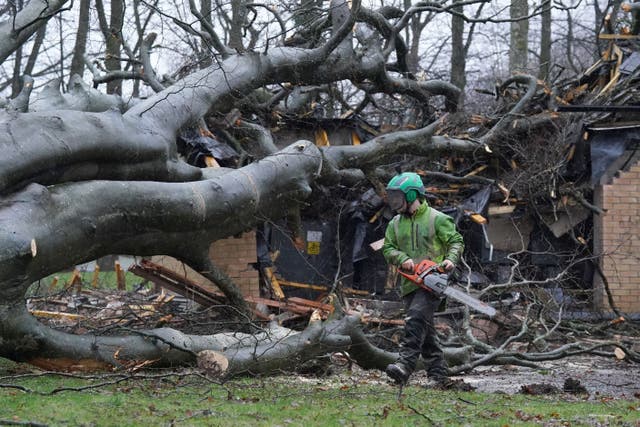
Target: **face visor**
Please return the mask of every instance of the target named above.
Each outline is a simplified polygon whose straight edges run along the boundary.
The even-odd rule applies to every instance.
[[[398,212],[404,208],[406,202],[405,195],[402,191],[398,190],[388,190],[386,195],[387,199],[387,203],[390,207],[394,211]]]

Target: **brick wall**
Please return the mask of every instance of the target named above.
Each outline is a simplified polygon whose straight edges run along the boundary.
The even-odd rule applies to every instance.
[[[620,310],[627,313],[640,313],[640,162],[636,162],[626,171],[621,171],[609,183],[596,188],[595,203],[606,210],[606,215],[594,215],[594,245],[596,253],[604,254],[601,260],[601,266],[609,284],[615,306]],[[602,309],[610,309],[601,279],[597,275],[594,281],[596,307]]]
[[[259,273],[251,264],[257,262],[255,231],[245,233],[238,238],[230,238],[214,242],[210,247],[209,255],[215,265],[225,272],[239,287],[244,296],[259,296]],[[192,281],[205,286],[214,286],[210,281],[182,263],[171,257],[165,256],[152,257],[152,261],[162,265],[176,272],[183,274]]]
[[[251,264],[257,263],[256,240],[255,232],[251,231],[243,234],[237,238],[232,237],[214,242],[210,247],[209,256],[216,265],[234,280],[245,296],[259,296],[259,273]]]

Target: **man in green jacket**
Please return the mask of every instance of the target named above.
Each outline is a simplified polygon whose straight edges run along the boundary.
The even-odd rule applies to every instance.
[[[415,173],[406,172],[394,177],[387,186],[387,203],[397,214],[387,226],[383,248],[383,254],[387,262],[409,272],[413,272],[416,265],[425,258],[437,263],[448,272],[453,270],[461,257],[464,247],[463,238],[456,229],[453,219],[429,206],[425,199],[425,189],[420,176]],[[401,344],[399,359],[386,367],[386,374],[398,383],[405,384],[414,370],[419,356],[423,357],[428,376],[439,384],[447,383],[448,371],[434,326],[434,314],[441,301],[441,297],[419,287],[408,279],[402,277],[400,287],[406,312],[405,325],[405,334]]]

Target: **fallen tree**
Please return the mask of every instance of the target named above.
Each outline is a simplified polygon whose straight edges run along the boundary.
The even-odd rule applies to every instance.
[[[245,149],[258,160],[239,169],[202,169],[189,165],[177,155],[176,138],[182,129],[195,126],[211,111],[223,112],[270,84],[318,85],[346,80],[373,93],[403,94],[425,102],[436,96],[444,96],[447,110],[454,114],[460,90],[445,81],[417,82],[407,74],[391,74],[387,69],[390,52],[374,37],[356,51],[352,27],[357,20],[375,25],[385,14],[366,10],[357,3],[334,1],[331,8],[331,31],[322,42],[304,47],[272,47],[264,52],[237,52],[221,46],[217,62],[164,88],[148,68],[143,75],[157,93],[121,112],[124,104],[109,99],[88,103],[56,100],[46,95],[32,112],[29,108],[32,86],[27,78],[22,93],[0,112],[2,158],[0,162],[0,228],[5,231],[0,238],[0,356],[48,368],[65,369],[101,369],[153,365],[168,366],[195,362],[200,354],[221,353],[228,374],[288,369],[291,359],[305,360],[332,351],[347,351],[362,367],[383,368],[394,356],[371,345],[363,335],[357,317],[343,315],[327,321],[313,320],[304,331],[274,338],[270,333],[255,338],[251,345],[221,344],[215,336],[190,336],[169,328],[149,330],[118,336],[74,335],[57,331],[38,322],[25,308],[24,297],[33,282],[73,265],[92,260],[108,254],[169,255],[181,260],[215,282],[240,314],[250,313],[236,286],[208,258],[210,242],[234,235],[263,222],[297,214],[317,185],[352,184],[366,179],[376,189],[389,176],[379,165],[400,154],[431,157],[443,152],[491,153],[491,148],[508,132],[519,132],[517,117],[539,89],[535,77],[523,75],[511,78],[501,88],[517,84],[523,93],[479,138],[456,137],[438,132],[448,119],[433,114],[426,103],[424,109],[430,120],[417,129],[384,134],[358,146],[317,147],[308,141],[299,141],[278,152],[268,138]],[[467,370],[482,363],[520,360],[503,345],[496,351],[472,338],[450,354]],[[546,116],[530,126],[561,123],[558,117]],[[401,27],[380,32],[390,41],[395,39]],[[76,96],[86,96],[90,91],[78,82]],[[418,10],[410,8],[399,22],[405,22]],[[47,10],[37,16],[44,21],[54,14]],[[499,186],[497,180],[482,181]]]

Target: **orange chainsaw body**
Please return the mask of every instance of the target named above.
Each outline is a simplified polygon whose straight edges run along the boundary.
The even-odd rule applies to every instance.
[[[430,260],[426,259],[417,264],[414,268],[414,273],[409,273],[404,271],[400,268],[397,269],[399,273],[413,282],[417,284],[423,283],[424,277],[432,273],[443,273],[444,271],[442,267],[438,264]]]

